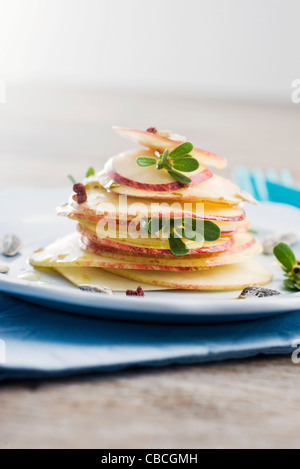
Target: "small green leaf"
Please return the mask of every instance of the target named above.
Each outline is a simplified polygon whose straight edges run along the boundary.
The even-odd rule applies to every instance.
[[[204,238],[202,234],[201,236],[201,233],[198,233],[193,230],[191,231],[185,228],[183,234],[185,238],[195,242],[202,243],[204,242]]]
[[[287,280],[284,280],[284,284],[287,289],[290,290],[294,291],[300,289],[300,285],[299,284],[299,289],[296,283],[289,279],[285,279]]]
[[[181,157],[190,153],[193,149],[194,148],[192,143],[188,142],[184,142],[174,149],[170,154],[170,158],[175,159]]]
[[[221,235],[221,231],[219,226],[212,222],[207,220],[205,220],[204,223],[204,236],[205,240],[211,242],[215,241],[219,239]]]
[[[169,156],[169,150],[165,150],[164,154],[162,156],[162,163],[163,167],[164,167],[168,160]]]
[[[180,159],[183,158],[187,159],[192,158],[194,157],[190,154],[185,154],[187,155],[182,155],[182,156],[175,158],[170,159],[173,161],[175,161],[180,158]]]
[[[76,182],[75,178],[71,175],[70,174],[67,176],[73,185],[77,184],[76,183]]]
[[[163,169],[162,159],[162,155],[161,155],[158,160],[156,166],[157,170],[159,170]]]
[[[175,218],[171,218],[171,224],[175,229],[179,229],[183,227],[184,221],[185,220],[181,217],[177,217]]]
[[[148,232],[151,236],[151,234],[155,234],[162,230],[163,226],[163,222],[162,218],[151,218],[148,224]]]
[[[274,249],[274,254],[279,262],[281,263],[286,270],[287,271],[293,270],[293,268],[297,265],[297,261],[294,253],[290,247],[287,244],[283,243],[279,243]]]
[[[174,237],[174,233],[171,233],[170,236],[169,241],[169,245],[171,252],[177,256],[183,256],[189,254],[190,251],[189,250],[185,243],[179,238]]]
[[[201,223],[201,232],[197,232],[197,220],[191,217],[186,217],[182,218],[175,218],[173,221],[174,230],[178,238],[184,238],[201,243],[204,241],[204,237],[202,231],[203,223]]]
[[[248,233],[256,235],[258,235],[258,231],[251,229],[250,230],[249,228]]]
[[[198,169],[200,165],[198,161],[194,158],[186,158],[182,157],[175,160],[174,160],[172,165],[174,169],[183,172],[192,172],[197,170]]]
[[[143,157],[138,157],[136,161],[139,166],[142,167],[146,167],[154,165],[157,163],[157,159],[156,158],[148,157],[144,156],[146,157],[141,156]]]
[[[93,176],[95,175],[95,169],[92,167],[91,167],[87,170],[86,174],[86,178],[90,178],[88,177]]]
[[[203,225],[203,220],[196,219],[191,217],[184,217],[183,220],[184,231],[183,232],[183,236],[188,239],[194,241],[201,243],[204,241],[203,231],[204,223]],[[199,225],[197,222],[199,222],[200,221]],[[198,232],[197,230],[198,227]]]
[[[186,216],[182,218],[182,224],[190,229],[195,229],[196,227],[196,219],[192,217],[188,217]]]
[[[166,167],[167,163],[168,165],[169,151],[167,150],[166,149],[163,155],[160,155],[160,157],[157,164],[157,169],[160,170]]]
[[[171,219],[171,231],[173,227],[173,229],[176,236],[176,237],[181,239],[184,237],[183,232],[184,229],[183,222],[182,218],[173,218],[175,219]]]
[[[184,175],[174,170],[170,170],[172,169],[168,170],[169,175],[179,182],[184,185],[188,185],[192,183],[192,180]]]
[[[149,223],[148,218],[143,218],[142,220],[141,218],[140,225],[142,229],[145,233],[148,233],[148,229]]]

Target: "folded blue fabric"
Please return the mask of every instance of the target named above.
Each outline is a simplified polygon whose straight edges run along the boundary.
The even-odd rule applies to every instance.
[[[288,187],[275,183],[271,181],[267,181],[267,188],[269,195],[269,200],[276,202],[288,204],[300,208],[300,190],[293,187]]]
[[[266,319],[237,323],[217,325],[163,325],[110,321],[77,316],[43,308],[0,294],[0,362],[4,361],[6,350],[6,362],[0,364],[0,379],[42,378],[93,372],[105,372],[135,366],[160,366],[170,364],[179,364],[197,363],[249,357],[261,354],[289,354],[293,352],[293,341],[300,337],[300,316],[298,312]]]

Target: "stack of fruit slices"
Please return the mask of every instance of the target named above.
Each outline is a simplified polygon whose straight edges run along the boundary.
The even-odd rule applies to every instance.
[[[242,206],[242,202],[256,203],[252,196],[242,191],[230,181],[212,173],[208,167],[222,168],[227,164],[225,159],[194,147],[183,138],[166,131],[160,132],[153,128],[143,131],[117,127],[115,131],[122,136],[140,144],[142,148],[125,152],[110,159],[100,173],[93,174],[84,181],[86,201],[82,203],[76,195],[72,195],[67,205],[58,208],[58,214],[77,221],[77,231],[34,253],[31,258],[31,264],[36,267],[49,267],[55,269],[75,284],[104,284],[119,292],[141,285],[145,290],[178,289],[212,291],[239,290],[251,285],[264,285],[272,281],[272,273],[253,259],[262,250],[259,242],[249,233],[250,223]]]

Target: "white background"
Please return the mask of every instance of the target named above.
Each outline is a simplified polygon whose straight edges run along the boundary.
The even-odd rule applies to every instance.
[[[34,0],[0,0],[0,78],[13,82],[48,83],[86,86],[102,89],[134,90],[148,92],[163,92],[246,98],[261,97],[290,101],[292,80],[300,77],[299,51],[300,45],[300,0]]]

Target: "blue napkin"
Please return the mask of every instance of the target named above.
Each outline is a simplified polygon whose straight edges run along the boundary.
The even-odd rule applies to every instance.
[[[300,208],[300,190],[293,187],[289,187],[285,186],[269,181],[267,181],[267,188],[269,196],[269,200],[276,202],[288,204]]]
[[[300,337],[300,316],[298,312],[254,321],[217,325],[177,325],[147,324],[102,320],[68,314],[43,308],[0,294],[0,379],[44,378],[95,372],[105,372],[135,366],[160,366],[170,364],[180,364],[197,363],[251,357],[260,354],[291,354],[294,349],[292,345],[294,340]]]
[[[249,169],[242,167],[238,167],[233,171],[233,176],[237,184],[242,189],[251,194],[257,201],[269,201],[291,205],[300,208],[300,188],[294,184],[292,175],[289,170],[281,170],[280,172],[270,169],[265,173],[260,169],[249,170]]]

